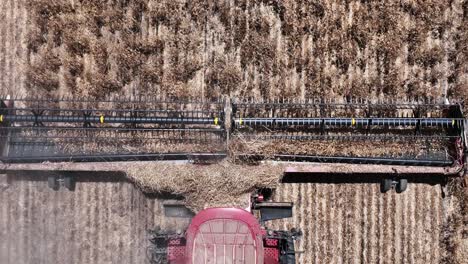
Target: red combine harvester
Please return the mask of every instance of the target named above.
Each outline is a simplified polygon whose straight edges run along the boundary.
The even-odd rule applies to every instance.
[[[216,100],[184,99],[163,96],[149,97],[139,96],[106,98],[99,100],[84,98],[35,98],[18,96],[0,95],[0,174],[25,171],[52,171],[48,177],[48,186],[57,191],[62,184],[72,192],[78,177],[67,174],[74,171],[110,172],[126,171],[125,162],[167,162],[173,165],[191,163],[211,164],[227,158],[247,164],[270,163],[286,165],[282,182],[317,182],[323,177],[327,183],[334,177],[345,177],[345,182],[366,180],[372,183],[381,183],[381,193],[394,189],[398,193],[406,191],[409,181],[420,182],[427,178],[445,184],[448,177],[456,177],[466,173],[468,160],[468,120],[464,112],[464,101],[439,98],[388,99],[350,98],[310,98],[305,100],[224,98]],[[151,263],[295,263],[294,240],[302,234],[296,230],[286,231],[267,230],[265,221],[292,217],[292,204],[267,202],[261,192],[253,195],[248,209],[224,208],[209,208],[195,215],[185,232],[169,232],[162,230],[152,230],[150,241],[154,244],[148,251]]]
[[[265,202],[262,194],[257,194],[252,197],[251,209],[247,210],[236,208],[211,208],[203,210],[193,217],[190,224],[185,232],[168,232],[158,229],[150,231],[152,245],[148,250],[148,257],[152,263],[188,264],[205,263],[237,263],[252,264],[256,263],[275,264],[295,264],[295,258],[294,241],[302,235],[301,231],[294,230],[288,231],[267,230],[264,225],[265,221],[290,217],[292,216],[292,203]],[[259,212],[260,220],[256,218],[254,210]]]

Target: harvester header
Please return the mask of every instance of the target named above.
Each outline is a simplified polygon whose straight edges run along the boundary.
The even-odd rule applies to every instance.
[[[217,160],[229,156],[236,160],[255,162],[263,160],[373,164],[411,165],[418,166],[463,166],[466,149],[466,120],[463,114],[463,105],[462,101],[412,100],[377,100],[346,98],[330,100],[321,99],[299,100],[262,100],[227,98],[215,100],[189,100],[161,97],[136,97],[95,100],[67,98],[37,98],[2,96],[0,112],[0,134],[2,141],[2,153],[0,160],[4,162],[85,161],[162,160],[186,160],[190,159]]]

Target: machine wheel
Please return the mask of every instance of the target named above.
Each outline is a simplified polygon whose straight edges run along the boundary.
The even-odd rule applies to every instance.
[[[48,187],[52,189],[57,191],[58,189],[59,191],[59,182],[56,176],[49,176],[48,179]]]
[[[75,190],[76,183],[74,178],[71,176],[66,176],[64,179],[64,185],[68,190],[73,191]]]
[[[407,179],[399,179],[396,186],[396,191],[397,193],[401,193],[403,192],[407,189],[407,185],[408,183]]]
[[[383,179],[381,183],[381,192],[384,193],[385,193],[391,189],[392,185],[392,180],[390,179]]]

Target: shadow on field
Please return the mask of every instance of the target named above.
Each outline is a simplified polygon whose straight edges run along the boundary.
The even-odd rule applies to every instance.
[[[80,183],[123,183],[134,184],[126,176],[124,172],[92,172],[88,171],[84,172],[75,171],[71,172],[37,171],[20,171],[22,172],[7,173],[7,184],[12,184],[15,182],[23,181],[42,182],[47,183],[49,176],[65,177],[70,176],[74,178],[75,182]],[[150,199],[179,200],[183,199],[183,197],[179,195],[175,195],[170,193],[165,192],[157,193],[148,193],[142,192],[146,198]]]
[[[35,171],[21,171],[23,172],[8,173],[8,182],[17,181],[47,181],[48,176],[72,176],[78,182],[130,182],[125,175],[125,173],[121,172],[73,172]]]

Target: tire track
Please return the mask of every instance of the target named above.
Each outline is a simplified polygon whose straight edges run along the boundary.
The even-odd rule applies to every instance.
[[[387,250],[386,251],[386,255],[385,259],[387,260],[387,263],[395,263],[395,255],[392,253],[394,252],[395,238],[394,234],[395,234],[395,198],[396,192],[392,190],[387,197],[386,207],[385,211],[387,214],[386,218],[385,216],[386,221],[385,236],[388,243],[386,246]]]
[[[137,219],[140,219],[144,221],[137,226],[138,228],[138,232],[134,234],[136,235],[134,239],[137,243],[137,262],[139,263],[143,263],[144,261],[144,254],[143,250],[144,246],[144,241],[146,221],[145,222],[147,210],[146,201],[146,200],[142,192],[141,192],[135,187],[133,187],[138,197],[138,201],[137,205],[141,206],[138,206],[138,210]]]
[[[95,192],[94,197],[95,195],[95,206],[93,215],[95,216],[95,224],[96,234],[94,237],[93,245],[94,253],[93,260],[97,263],[102,263],[102,257],[104,252],[101,252],[105,235],[103,236],[105,233],[102,227],[105,222],[103,220],[102,213],[105,209],[103,202],[102,192],[105,186],[105,183],[99,182],[96,185]]]
[[[384,262],[384,258],[382,256],[382,251],[384,248],[383,242],[384,238],[384,225],[383,221],[384,213],[384,198],[385,194],[381,194],[378,198],[377,221],[378,234],[377,239],[378,243],[376,257],[377,255],[377,261],[378,263],[382,263]]]
[[[336,244],[336,252],[339,252],[336,257],[337,257],[336,263],[341,263],[344,261],[345,251],[344,239],[342,238],[344,237],[343,232],[343,226],[342,224],[345,220],[344,215],[346,210],[343,209],[344,199],[345,194],[344,191],[343,185],[339,184],[335,187],[335,191],[337,198],[337,210],[336,215],[337,219],[337,223],[333,224],[336,226],[337,230],[337,236],[338,236]]]
[[[41,228],[40,230],[43,243],[40,244],[44,245],[41,248],[41,252],[40,263],[49,263],[53,261],[50,259],[50,255],[48,251],[49,245],[49,232],[47,232],[48,228],[48,223],[50,220],[50,208],[47,200],[47,196],[46,195],[48,190],[45,190],[41,188],[44,191],[40,193],[41,200],[40,209],[41,213],[41,217],[40,218],[42,222]],[[56,192],[54,191],[49,191],[52,192]]]
[[[16,217],[16,221],[18,221],[17,240],[16,248],[17,262],[20,263],[26,263],[26,258],[25,260],[26,255],[24,254],[25,248],[25,230],[27,227],[27,218],[25,218],[24,213],[27,212],[27,202],[29,202],[25,199],[26,193],[26,183],[24,180],[18,181],[20,190],[19,189],[17,205],[18,204],[16,213],[17,213]]]
[[[319,191],[318,184],[313,184],[314,192],[314,229],[313,227],[314,233],[314,237],[313,235],[314,241],[314,246],[312,250],[314,253],[314,263],[319,263],[319,234],[319,224],[318,220],[319,216],[318,217],[319,211],[319,204],[320,202],[318,198],[319,196]]]
[[[24,250],[26,259],[26,263],[32,263],[32,255],[33,257],[32,247],[33,237],[32,232],[34,224],[33,205],[33,196],[32,194],[33,190],[32,181],[27,181],[26,184],[25,188],[27,188],[26,195],[26,200],[25,207],[26,211],[25,215],[25,219],[27,219],[27,223],[25,233],[25,248]]]
[[[416,263],[423,263],[424,261],[423,256],[424,258],[423,253],[424,249],[422,248],[424,244],[421,240],[424,239],[422,235],[423,233],[423,228],[424,206],[420,204],[417,205],[420,205],[415,208],[415,231],[416,239],[414,244],[413,245],[413,249],[415,252],[415,257]],[[421,201],[421,188],[422,190],[424,186],[418,185],[416,189],[415,196],[415,201],[417,202]]]
[[[0,187],[0,198],[2,202],[0,202],[0,210],[1,214],[0,221],[0,235],[3,239],[0,240],[0,262],[7,262],[8,260],[8,244],[7,242],[9,238],[8,237],[8,222],[9,218],[7,216],[9,211],[8,208],[9,203],[8,202],[4,202],[2,201],[7,201],[8,193],[8,187],[3,187],[5,188]]]
[[[318,251],[320,260],[324,260],[326,257],[326,253],[327,239],[326,232],[323,231],[326,230],[326,215],[323,213],[325,212],[327,208],[326,209],[325,189],[323,185],[319,185],[317,189],[318,189],[319,200],[320,204],[319,209],[318,221],[317,223],[320,228],[319,239],[319,246]]]
[[[302,184],[297,184],[298,186],[298,201],[297,206],[294,206],[294,207],[297,217],[296,226],[295,224],[294,228],[300,229],[300,227],[304,226],[304,222],[303,219],[305,215],[306,217],[305,210],[306,206],[305,204],[304,197],[306,194],[305,192],[306,186]],[[298,243],[295,243],[295,250],[298,251],[304,251],[304,241],[299,239]],[[304,254],[300,254],[298,259],[299,263],[304,263]]]
[[[91,218],[90,211],[90,207],[88,206],[91,201],[90,196],[90,183],[86,182],[83,187],[83,195],[81,205],[83,212],[81,215],[82,217],[80,222],[85,224],[79,226],[81,231],[79,240],[83,242],[78,246],[78,250],[80,254],[78,263],[87,263],[88,257],[87,255],[90,247],[88,239],[90,231],[89,230],[91,223],[90,216]]]
[[[40,211],[42,209],[40,201],[40,192],[37,187],[36,184],[32,184],[32,193],[33,193],[31,198],[32,216],[32,225],[31,223],[32,229],[31,233],[32,235],[31,239],[32,241],[32,245],[31,262],[34,263],[40,263],[40,261],[41,247],[42,243],[35,243],[34,239],[40,238],[40,231],[39,224],[41,219],[40,216],[41,216]]]
[[[325,193],[326,201],[330,201],[327,207],[330,209],[328,211],[329,213],[325,215],[326,227],[326,236],[332,239],[327,243],[325,261],[329,262],[327,263],[332,263],[334,260],[334,254],[333,253],[335,249],[337,240],[335,234],[332,222],[333,222],[334,217],[335,203],[334,194],[335,196],[334,189],[334,185],[331,185],[331,186],[327,184],[325,189],[327,190],[326,195]]]
[[[400,228],[400,230],[401,240],[399,249],[401,253],[401,263],[409,262],[408,261],[408,248],[405,246],[411,242],[408,238],[409,234],[408,233],[409,217],[408,217],[410,213],[408,210],[408,198],[410,191],[408,190],[408,191],[403,193],[400,198],[399,200],[401,204],[400,211],[402,212],[399,218],[397,218],[401,221],[397,223],[401,223],[402,228]]]
[[[344,227],[343,233],[344,239],[344,246],[345,250],[344,255],[344,262],[349,263],[354,262],[354,253],[355,255],[354,246],[355,248],[354,241],[354,215],[353,217],[354,211],[354,206],[355,192],[350,184],[345,184],[344,187],[345,191],[344,192],[346,195],[345,199],[346,209],[344,212],[344,223],[343,221]]]
[[[128,191],[129,195],[125,196],[130,198],[129,209],[127,212],[130,214],[130,219],[129,228],[127,234],[127,240],[129,244],[131,249],[128,250],[128,254],[130,263],[134,263],[134,254],[135,245],[133,239],[132,241],[133,236],[132,236],[135,231],[135,227],[133,224],[135,220],[134,215],[134,206],[135,204],[134,189],[127,185],[126,187],[127,193]]]
[[[436,185],[437,189],[436,195],[432,195],[431,198],[431,203],[433,210],[434,214],[433,219],[432,226],[437,227],[437,231],[432,231],[433,238],[432,236],[432,242],[437,241],[441,241],[441,239],[440,235],[442,231],[442,222],[440,221],[441,217],[441,204],[440,204],[442,195],[440,191],[441,185],[437,186]],[[437,245],[432,252],[431,258],[433,261],[433,263],[440,263],[441,259],[440,255],[440,251],[442,246],[442,244],[435,244]]]
[[[361,184],[355,184],[351,186],[351,187],[355,196],[353,203],[354,203],[353,217],[354,219],[353,225],[354,229],[354,240],[353,244],[355,245],[354,258],[354,263],[362,263],[363,261],[362,255],[364,251],[363,243],[360,241],[363,241],[363,233],[360,231],[366,227],[363,220],[363,212],[364,208],[361,207],[362,203],[362,197]]]
[[[9,247],[9,258],[8,263],[13,263],[17,262],[17,261],[20,256],[17,256],[18,252],[18,243],[17,245],[19,234],[19,223],[17,220],[19,208],[18,207],[18,202],[17,200],[11,203],[8,211],[9,217],[10,219],[8,229],[9,227],[9,243],[8,241]],[[16,181],[12,184],[14,184],[15,188],[19,187],[19,183]]]
[[[115,248],[113,244],[113,231],[111,227],[114,221],[115,223],[115,218],[112,214],[112,202],[114,194],[112,187],[113,183],[105,183],[104,190],[104,194],[102,198],[103,202],[101,209],[105,212],[103,219],[104,226],[103,231],[104,229],[104,234],[109,234],[104,236],[104,246],[102,254],[104,258],[103,261],[105,263],[112,263],[111,253]]]
[[[416,221],[416,213],[415,207],[416,201],[416,197],[415,193],[417,192],[418,186],[415,184],[413,193],[411,192],[409,205],[409,211],[408,215],[410,215],[410,217],[409,221],[410,221],[408,229],[410,230],[410,234],[407,246],[409,254],[409,262],[411,263],[415,263],[415,251],[412,246],[415,242],[416,236],[415,237],[416,229],[415,231]]]
[[[301,229],[304,235],[301,239],[303,240],[303,248],[305,253],[308,250],[312,247],[312,243],[311,241],[312,235],[310,231],[312,230],[315,223],[312,222],[312,219],[308,219],[312,216],[311,208],[313,203],[311,190],[313,186],[309,183],[305,184],[304,208],[304,217],[302,218],[303,222],[302,224],[301,222]],[[301,263],[312,263],[312,261],[311,254],[301,254],[304,255],[303,262]]]
[[[128,201],[126,201],[125,197],[129,197],[126,195],[128,194],[126,186],[121,182],[118,183],[119,189],[119,202],[123,205],[119,208],[117,210],[119,214],[119,217],[123,216],[127,211],[128,213]],[[118,238],[117,259],[118,262],[121,262],[124,258],[124,256],[128,256],[126,251],[125,253],[124,251],[124,247],[123,243],[126,233],[125,227],[126,227],[123,222],[122,220],[120,226],[121,234]]]
[[[50,216],[53,220],[48,222],[51,223],[46,231],[47,232],[53,235],[48,242],[50,246],[49,251],[50,249],[50,258],[55,262],[58,258],[58,251],[57,251],[59,243],[57,242],[59,241],[58,236],[58,222],[57,217],[58,213],[61,203],[59,200],[59,195],[62,196],[62,193],[65,191],[63,185],[60,190],[61,191],[57,191],[53,192],[52,202],[49,198],[47,202],[50,207]]]
[[[432,216],[434,209],[431,198],[431,197],[436,195],[430,192],[430,189],[435,187],[424,185],[424,199],[425,215],[424,222],[425,220],[424,229],[424,236],[425,244],[424,242],[425,256],[425,263],[433,263],[434,259],[431,256],[433,251],[438,250],[434,246],[432,238],[432,233],[438,233],[437,227],[434,224],[432,220]]]
[[[375,196],[375,188],[369,190],[369,195],[370,203],[369,201],[370,206],[368,215],[369,223],[369,250],[368,257],[369,263],[377,263],[376,248],[378,241],[377,242],[377,237],[376,235],[378,231],[376,227],[376,204],[377,202]]]
[[[368,224],[368,213],[369,211],[367,198],[369,192],[366,191],[370,189],[370,187],[366,187],[363,183],[360,187],[361,199],[360,204],[362,209],[361,222],[361,229],[360,231],[362,235],[360,243],[361,243],[361,253],[360,257],[362,263],[369,263],[368,256],[368,250],[369,252],[368,246],[369,242],[367,238],[368,238],[369,235],[368,230],[369,229]]]
[[[69,208],[70,212],[69,213],[70,217],[68,218],[67,225],[68,230],[69,234],[69,238],[67,252],[67,256],[70,256],[67,258],[67,262],[73,263],[77,263],[76,260],[76,253],[78,250],[76,244],[76,228],[75,221],[78,217],[77,212],[77,208],[79,208],[76,202],[77,196],[77,194],[81,193],[81,182],[76,182],[75,191],[70,194]]]

